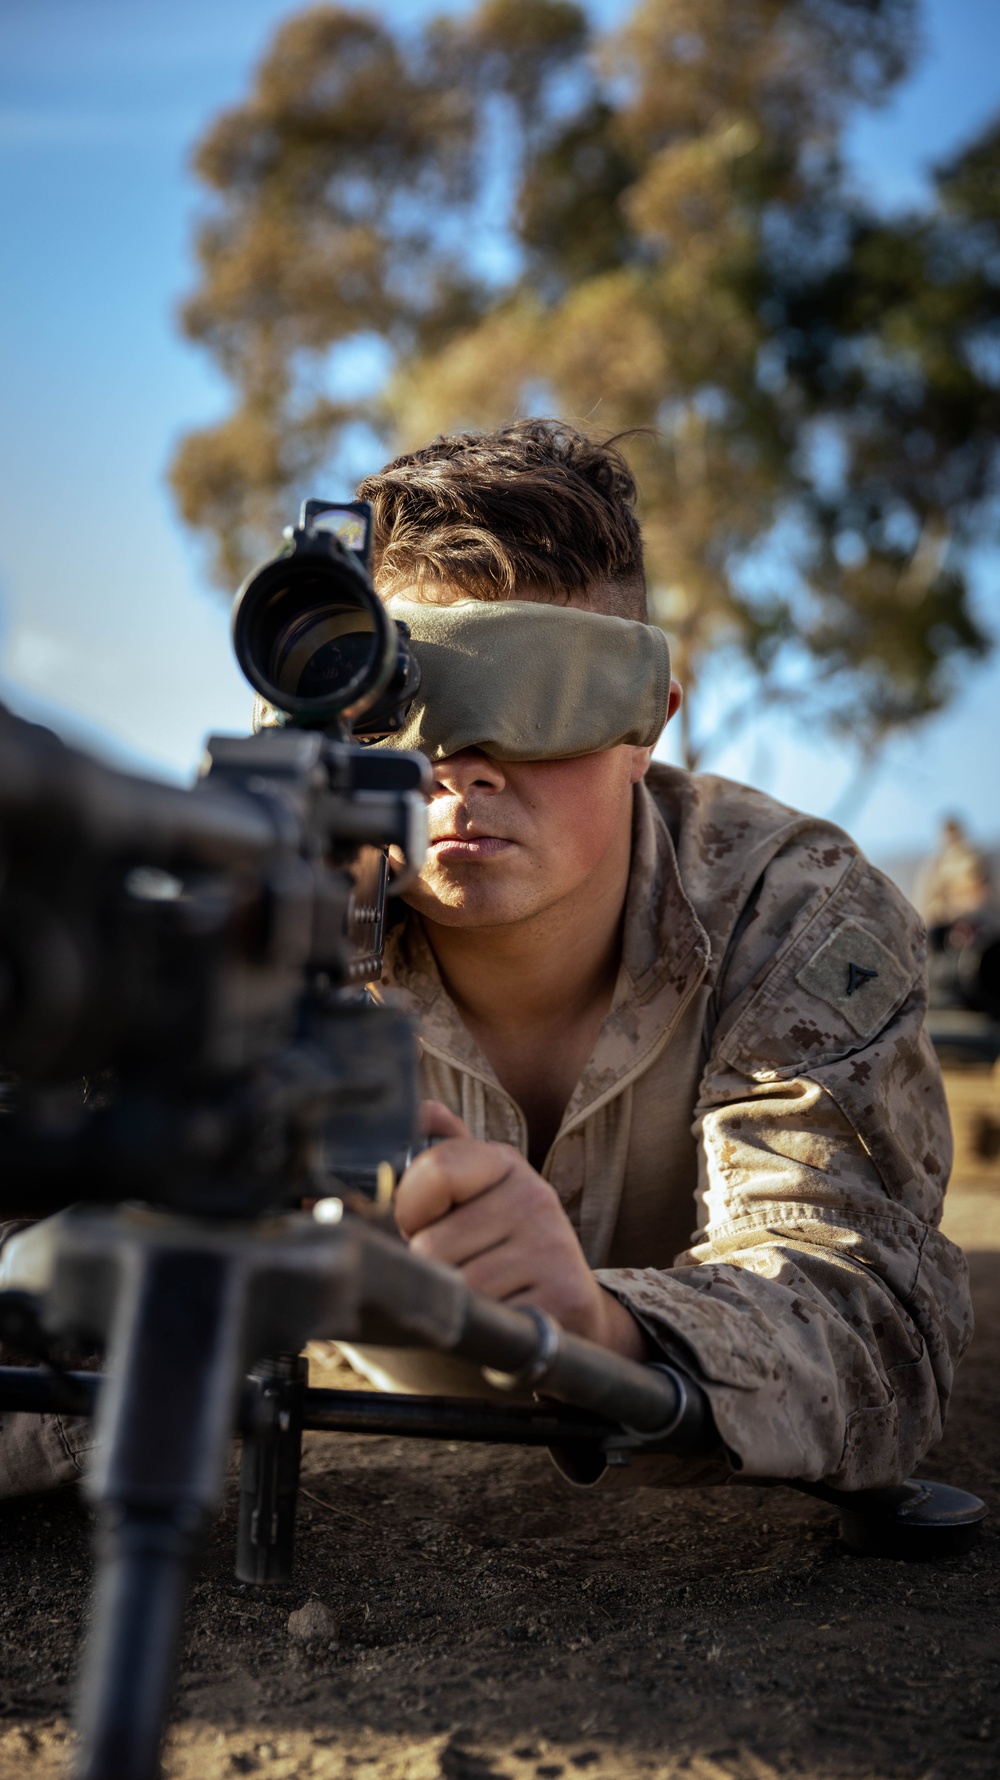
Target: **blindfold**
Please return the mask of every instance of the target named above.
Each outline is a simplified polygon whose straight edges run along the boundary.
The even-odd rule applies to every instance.
[[[622,744],[654,746],[666,721],[670,683],[670,657],[666,636],[655,626],[571,608],[524,601],[487,602],[470,600],[448,606],[394,598],[388,601],[389,614],[410,626],[413,652],[421,668],[421,686],[402,730],[380,746],[419,750],[434,762],[473,746],[501,760],[561,759],[597,752]]]

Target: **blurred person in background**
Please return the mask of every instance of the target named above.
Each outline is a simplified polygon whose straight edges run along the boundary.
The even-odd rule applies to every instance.
[[[923,866],[917,881],[915,901],[932,937],[966,917],[979,915],[991,901],[992,884],[989,864],[985,856],[970,839],[962,822],[955,814],[943,818],[938,848]]]
[[[917,880],[914,898],[928,929],[930,1006],[935,1014],[952,1015],[956,1009],[992,1023],[985,1037],[986,1051],[976,1050],[970,1060],[996,1055],[996,1026],[1000,1019],[1000,905],[988,857],[970,838],[961,819],[951,814],[942,820],[939,847],[926,862]],[[940,1047],[941,1033],[935,1027],[935,1041]]]

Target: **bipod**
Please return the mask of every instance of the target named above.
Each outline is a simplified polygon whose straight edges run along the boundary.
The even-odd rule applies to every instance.
[[[106,1346],[108,1374],[35,1375],[35,1394],[23,1370],[0,1375],[0,1408],[82,1407],[89,1393],[96,1413],[96,1449],[83,1487],[98,1511],[98,1562],[93,1616],[78,1695],[76,1780],[156,1780],[185,1598],[193,1562],[222,1497],[231,1434],[242,1425],[247,1434],[239,1565],[254,1580],[282,1578],[290,1568],[299,1444],[308,1398],[300,1368],[293,1357],[313,1336],[418,1346],[462,1355],[531,1389],[535,1385],[590,1412],[578,1435],[695,1451],[714,1436],[703,1393],[670,1368],[642,1367],[564,1334],[543,1313],[508,1309],[469,1292],[456,1272],[420,1260],[401,1244],[357,1219],[327,1228],[300,1214],[247,1224],[217,1223],[122,1207],[112,1211],[77,1209],[53,1221],[34,1314],[45,1337]],[[24,1328],[31,1300],[20,1291],[0,1304]],[[542,1431],[549,1441],[556,1423],[544,1409]],[[572,1410],[562,1431],[577,1433]]]

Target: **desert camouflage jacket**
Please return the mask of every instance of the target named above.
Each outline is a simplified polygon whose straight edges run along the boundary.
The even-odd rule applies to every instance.
[[[732,1466],[744,1476],[794,1477],[860,1489],[903,1477],[940,1434],[955,1364],[972,1331],[964,1257],[937,1229],[950,1162],[950,1132],[939,1072],[924,1029],[924,943],[921,922],[895,887],[866,862],[842,831],[732,782],[655,765],[638,794],[621,969],[612,1005],[544,1165],[602,1283],[626,1304],[660,1348],[705,1382]],[[418,920],[409,915],[390,940],[384,982],[415,1015],[421,1031],[423,1091],[453,1107],[477,1135],[527,1148],[527,1126],[446,995]]]

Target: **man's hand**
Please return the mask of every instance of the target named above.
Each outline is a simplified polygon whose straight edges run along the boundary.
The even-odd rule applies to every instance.
[[[418,1255],[457,1267],[469,1288],[514,1305],[532,1305],[548,1311],[566,1330],[633,1359],[645,1359],[648,1350],[642,1329],[620,1302],[599,1285],[587,1263],[578,1240],[554,1190],[511,1145],[475,1140],[461,1120],[439,1102],[425,1102],[421,1112],[426,1135],[447,1139],[417,1156],[401,1179],[394,1199],[397,1227]]]

